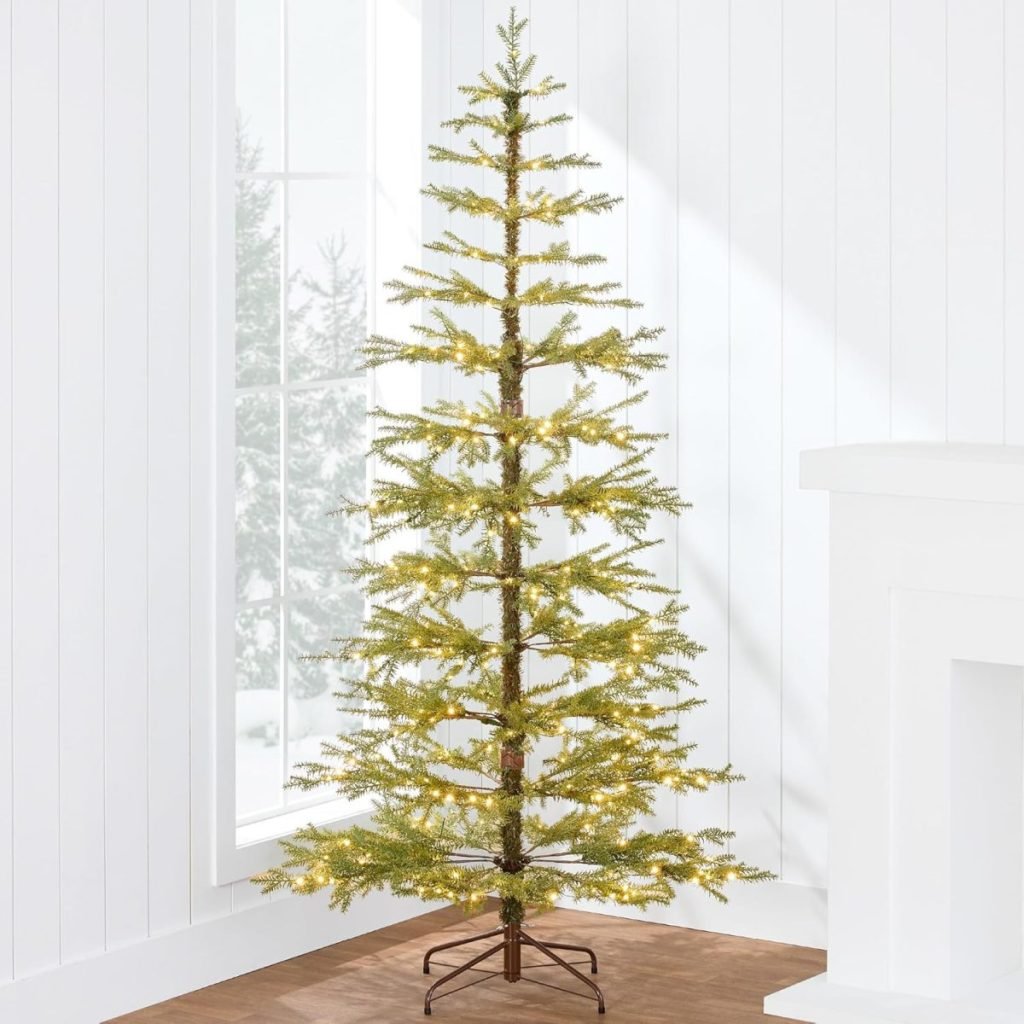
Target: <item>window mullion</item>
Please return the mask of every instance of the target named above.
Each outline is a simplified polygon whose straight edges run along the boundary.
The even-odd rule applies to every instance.
[[[359,592],[358,587],[352,584],[340,584],[332,586],[314,589],[293,591],[289,596],[290,602],[312,599],[328,595],[338,595],[355,592]],[[258,599],[242,600],[237,601],[237,608],[253,609],[266,608],[279,606],[284,599],[278,596]]]
[[[236,179],[240,180],[261,181],[280,181],[285,179],[307,181],[362,181],[363,175],[358,172],[298,171],[289,172],[264,170],[255,170],[236,173]]]
[[[280,533],[281,549],[280,672],[281,694],[281,788],[280,805],[283,809],[287,804],[283,788],[288,779],[290,760],[289,742],[290,646],[290,607],[288,550],[289,546],[288,528],[289,382],[289,301],[288,286],[290,269],[289,252],[289,174],[290,170],[289,149],[289,67],[288,0],[281,0],[281,67],[282,101],[281,115],[282,191],[280,314],[281,401],[280,414],[281,436],[280,440],[281,522]]]
[[[236,394],[240,395],[251,394],[283,394],[287,388],[288,393],[304,390],[310,390],[356,386],[365,386],[367,375],[361,374],[352,376],[328,378],[317,378],[307,381],[290,381],[285,385],[268,385],[260,384],[243,386],[236,388]]]

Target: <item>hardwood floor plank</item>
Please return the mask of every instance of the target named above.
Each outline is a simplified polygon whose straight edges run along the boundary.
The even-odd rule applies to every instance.
[[[825,952],[568,910],[556,910],[530,922],[540,938],[593,946],[599,958],[601,984],[608,1003],[607,1021],[635,1024],[750,1024],[767,1021],[760,1008],[765,995],[825,970]],[[493,927],[493,914],[468,919],[451,907],[353,939],[120,1018],[107,1024],[402,1024],[423,1020],[422,1003],[428,980],[421,972],[421,956],[429,946]],[[495,1019],[532,1024],[565,1024],[597,1018],[593,1004],[527,981],[511,987],[497,977],[434,1004],[433,1020],[462,1024],[493,1024]],[[561,972],[529,968],[528,975],[564,987],[573,981]],[[464,963],[468,954],[455,950],[445,962]],[[542,962],[524,950],[524,965]]]

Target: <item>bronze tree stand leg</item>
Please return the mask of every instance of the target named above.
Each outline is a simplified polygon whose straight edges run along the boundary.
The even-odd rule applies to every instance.
[[[423,963],[423,974],[430,975],[429,965],[431,957],[436,953],[449,949],[473,943],[502,934],[506,931],[504,927],[499,927],[489,931],[480,933],[470,937],[445,943],[432,947],[425,953]]]
[[[599,1014],[605,1014],[605,1000],[600,987],[554,950],[572,951],[587,954],[591,973],[597,973],[597,958],[593,950],[588,947],[558,943],[547,943],[527,934],[519,923],[512,922],[495,929],[466,938],[438,945],[428,950],[424,957],[423,969],[425,974],[430,974],[430,961],[435,953],[502,935],[502,941],[441,977],[427,991],[424,1004],[424,1014],[432,1014],[432,1003],[443,997],[495,977],[501,977],[508,982],[528,981],[597,1002]],[[591,990],[592,995],[543,982],[526,975],[524,971],[558,966]],[[545,956],[551,963],[523,965],[521,953],[524,945],[530,946]],[[440,989],[452,981],[474,971],[481,974],[480,978],[464,983],[453,989],[437,994]],[[501,951],[503,959],[501,970],[492,971],[478,966]]]

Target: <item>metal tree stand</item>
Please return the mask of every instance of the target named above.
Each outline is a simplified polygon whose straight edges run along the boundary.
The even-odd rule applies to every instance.
[[[598,971],[596,954],[588,947],[561,943],[543,942],[531,936],[517,923],[509,923],[497,928],[466,938],[434,946],[425,953],[422,972],[429,975],[431,958],[439,952],[501,936],[501,941],[462,965],[441,964],[456,968],[437,980],[428,990],[425,997],[424,1014],[431,1015],[432,1002],[461,990],[496,977],[502,977],[509,982],[527,981],[596,1002],[599,1014],[605,1014],[604,996],[598,985],[575,968],[574,964],[584,964],[588,961],[566,961],[553,950],[570,951],[584,953],[589,957],[590,971],[594,975]],[[559,967],[568,972],[592,991],[591,995],[554,985],[523,974],[523,970]],[[521,954],[523,944],[535,948],[550,960],[550,964],[522,965]],[[437,995],[440,988],[467,972],[479,972],[484,976]],[[499,952],[503,952],[503,966],[501,970],[489,970],[477,966]]]

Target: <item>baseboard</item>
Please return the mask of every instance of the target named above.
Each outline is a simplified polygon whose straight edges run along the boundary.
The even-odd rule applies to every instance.
[[[653,906],[645,910],[596,903],[564,904],[583,910],[731,935],[821,949],[826,948],[827,896],[826,889],[778,882],[753,885],[736,885],[729,888],[729,903],[722,904],[696,889],[684,888],[670,906]]]
[[[12,982],[0,987],[0,1020],[14,1024],[94,1024],[302,954],[416,916],[440,906],[374,893],[343,914],[327,910],[325,898],[289,898],[209,921]]]
[[[374,893],[343,914],[327,911],[324,898],[289,898],[212,920],[0,986],[0,1020],[28,1024],[94,1024],[412,917],[440,907]],[[723,906],[695,890],[685,890],[672,905],[640,911],[596,903],[573,904],[577,909],[715,932],[824,949],[826,900],[823,889],[774,882],[750,887],[735,887],[729,903]]]
[[[970,996],[948,1001],[903,994],[861,990],[829,983],[827,975],[817,976],[766,997],[763,1005],[767,1015],[823,1024],[1019,1024],[1024,1018],[1024,972],[1016,972],[983,986]]]

